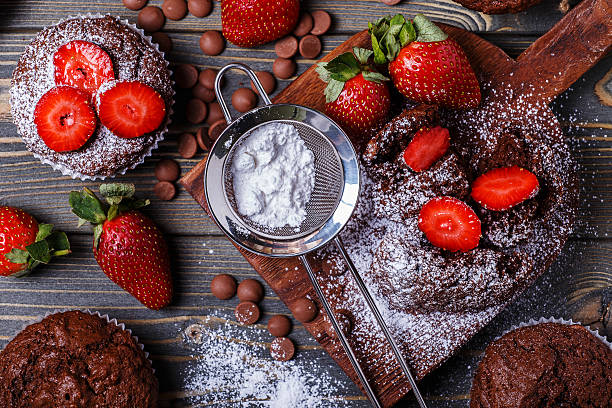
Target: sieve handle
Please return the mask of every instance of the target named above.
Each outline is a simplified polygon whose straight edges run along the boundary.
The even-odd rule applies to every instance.
[[[312,283],[316,293],[321,301],[327,315],[340,341],[342,346],[348,357],[350,362],[356,373],[369,400],[373,407],[378,408],[382,408],[382,406],[368,381],[366,376],[359,363],[357,358],[348,342],[348,340],[341,327],[330,305],[321,288],[308,260],[305,255],[301,255],[299,258],[304,266]]]
[[[234,121],[221,92],[221,80],[227,71],[234,69],[240,70],[247,74],[259,93],[265,105],[271,105],[272,103],[269,97],[265,91],[254,71],[249,67],[243,64],[237,63],[230,63],[220,69],[215,79],[214,88],[217,99],[223,113],[228,124]]]
[[[409,366],[402,354],[379,310],[375,302],[347,252],[339,236],[335,236],[334,242],[345,261],[353,278],[370,309],[389,344],[396,359],[399,364],[402,371],[408,379],[418,403],[421,408],[427,408],[426,404],[418,388]]]

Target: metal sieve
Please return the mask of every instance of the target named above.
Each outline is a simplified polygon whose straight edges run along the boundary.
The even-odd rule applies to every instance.
[[[204,176],[205,197],[210,213],[217,224],[230,239],[242,248],[260,255],[271,257],[299,257],[304,266],[327,315],[372,405],[376,407],[382,406],[367,379],[332,309],[321,288],[305,254],[320,248],[333,240],[341,253],[360,291],[382,330],[403,372],[407,377],[421,407],[426,407],[410,370],[373,299],[347,253],[338,235],[349,220],[357,204],[360,185],[359,165],[356,153],[348,137],[336,123],[318,111],[303,106],[288,104],[272,104],[254,72],[244,64],[232,63],[222,68],[217,75],[215,82],[215,93],[228,125],[216,141],[208,156]],[[299,227],[266,228],[239,214],[234,196],[231,166],[236,150],[255,128],[271,122],[287,123],[294,126],[305,143],[315,156],[315,184],[306,208],[306,218]],[[265,105],[254,109],[233,120],[219,86],[222,78],[229,69],[238,69],[246,73],[258,91]]]

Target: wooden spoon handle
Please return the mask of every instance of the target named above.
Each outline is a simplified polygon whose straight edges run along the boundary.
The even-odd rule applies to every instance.
[[[536,41],[518,57],[517,62],[505,80],[520,94],[548,103],[571,85],[600,60],[612,46],[612,0],[583,0],[554,26],[551,30]]]

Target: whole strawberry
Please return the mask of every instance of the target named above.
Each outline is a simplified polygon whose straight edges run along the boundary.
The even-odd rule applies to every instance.
[[[300,4],[299,0],[223,0],[221,6],[222,33],[227,40],[240,47],[252,47],[270,42],[280,38],[292,32],[299,18]]]
[[[479,106],[481,98],[480,86],[463,48],[437,26],[421,14],[417,14],[412,22],[406,21],[402,15],[382,18],[374,24],[370,23],[369,27],[376,64],[389,63],[389,73],[396,88],[407,98],[417,102],[436,104],[455,109],[464,109]]]
[[[62,256],[70,253],[70,245],[65,233],[53,230],[53,226],[49,224],[40,224],[28,213],[20,209],[7,206],[0,206],[0,276],[25,276],[41,263],[47,264],[53,256]]]
[[[101,202],[93,192],[85,187],[82,192],[74,191],[70,193],[70,203],[72,210],[80,219],[80,225],[90,221],[94,226],[94,238],[93,249],[96,260],[105,274],[113,281],[150,309],[158,310],[166,306],[171,302],[173,290],[170,268],[170,260],[166,243],[160,231],[152,221],[136,209],[148,205],[149,200],[137,200],[132,197],[136,189],[130,184],[102,184],[99,192],[105,197],[108,204]]]
[[[317,71],[321,79],[328,84],[325,90],[326,101],[325,108],[326,114],[336,121],[344,128],[358,135],[363,133],[379,124],[388,117],[390,108],[390,95],[389,90],[385,82],[389,79],[374,70],[368,64],[368,60],[374,51],[354,47],[353,53],[347,52],[326,63],[318,63]]]

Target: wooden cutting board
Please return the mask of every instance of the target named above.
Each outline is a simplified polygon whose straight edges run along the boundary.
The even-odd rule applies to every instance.
[[[569,13],[548,33],[538,40],[514,61],[500,49],[474,34],[459,28],[445,25],[440,26],[464,48],[474,69],[480,77],[490,82],[493,89],[504,87],[514,89],[515,95],[524,94],[523,103],[542,101],[548,102],[566,89],[601,58],[605,55],[612,45],[612,0],[585,0]],[[300,262],[296,259],[274,259],[254,255],[238,248],[247,260],[285,303],[290,307],[296,299],[306,296],[315,299],[316,295]],[[384,406],[391,406],[403,397],[409,386],[397,367],[393,369],[383,365],[381,355],[391,351],[382,344],[380,347],[369,347],[367,354],[359,357],[367,361],[369,377]],[[273,100],[277,103],[290,103],[303,105],[323,111],[324,106],[323,83],[315,72],[313,66],[294,81]],[[321,311],[317,319],[304,325],[352,379],[358,383],[356,376],[338,341],[326,334],[327,322]],[[205,158],[194,169],[181,179],[181,183],[202,207],[206,209],[203,186]],[[353,36],[321,60],[328,61],[356,46],[371,48],[368,33],[364,31]],[[442,359],[429,362],[426,369],[418,372],[416,377],[421,378],[439,365],[489,321],[489,318],[461,332],[461,342]],[[543,114],[551,117],[550,124],[551,129],[558,130],[559,125],[549,108]],[[355,145],[361,145],[362,141],[354,140]]]

